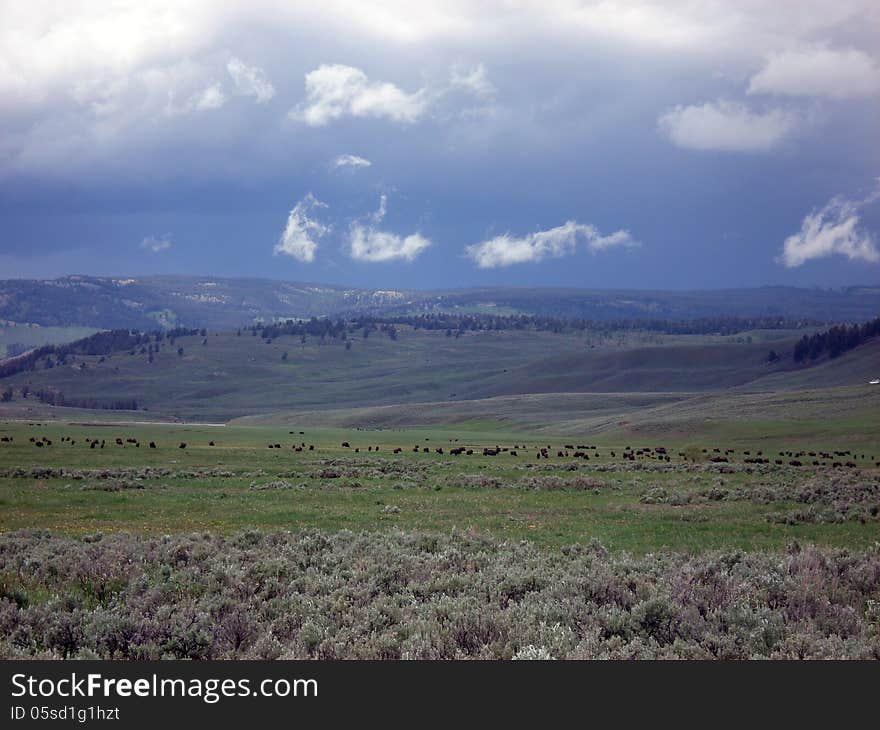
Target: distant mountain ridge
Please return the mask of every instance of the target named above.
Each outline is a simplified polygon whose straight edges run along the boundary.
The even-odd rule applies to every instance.
[[[523,314],[600,320],[660,318],[680,320],[719,316],[773,316],[803,318],[830,322],[863,321],[880,315],[880,287],[856,286],[840,289],[811,289],[779,286],[744,289],[688,291],[649,291],[558,288],[490,287],[425,291],[398,289],[374,289],[262,279],[183,276],[97,277],[75,275],[45,280],[0,280],[0,319],[51,326],[75,326],[148,329],[181,327],[236,328],[261,320],[337,316],[414,314],[434,312]]]

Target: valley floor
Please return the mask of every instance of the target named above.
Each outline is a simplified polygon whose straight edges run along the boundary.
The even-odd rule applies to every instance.
[[[844,449],[841,438],[810,442],[759,440],[750,448],[720,440],[685,444],[641,439],[630,443],[598,442],[506,431],[496,424],[377,430],[178,425],[18,424],[0,427],[0,463],[0,529],[40,528],[73,535],[124,531],[159,534],[208,530],[227,534],[242,529],[408,530],[439,533],[463,529],[501,539],[526,539],[551,547],[598,539],[610,549],[646,553],[654,550],[779,549],[796,539],[832,546],[865,546],[877,540],[880,499],[880,453],[867,452],[868,443]]]
[[[880,657],[880,553],[880,456],[870,423],[832,419],[812,435],[758,428],[747,421],[702,433],[611,431],[598,437],[578,438],[474,419],[416,427],[314,427],[304,419],[288,419],[284,426],[37,421],[0,423],[0,650],[0,656],[140,658],[279,657],[349,658]]]

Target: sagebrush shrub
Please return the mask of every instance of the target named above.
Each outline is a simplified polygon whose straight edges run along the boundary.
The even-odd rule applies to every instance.
[[[250,530],[231,537],[203,534],[150,538],[121,534],[76,539],[34,530],[0,535],[0,657],[144,659],[277,658],[487,659],[608,658],[880,658],[880,545],[856,552],[793,545],[784,553],[748,553],[732,550],[695,555],[666,552],[638,558],[610,553],[596,541],[552,551],[526,542],[499,542],[469,534],[368,533],[305,531],[272,533]]]

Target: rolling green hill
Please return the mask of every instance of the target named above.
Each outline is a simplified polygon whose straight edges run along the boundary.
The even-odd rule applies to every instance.
[[[476,387],[463,390],[466,397],[480,397],[518,393],[579,392],[684,392],[725,388],[746,383],[783,367],[783,363],[767,364],[768,347],[764,344],[741,345],[735,344],[687,344],[567,353],[532,361],[491,377]]]
[[[798,367],[788,371],[768,373],[750,384],[748,388],[766,390],[791,389],[818,389],[843,384],[863,385],[873,379],[880,378],[880,338],[875,338],[849,353],[834,359],[825,358],[808,367]]]
[[[38,361],[34,368],[2,379],[0,389],[13,389],[11,409],[31,405],[40,399],[80,406],[130,408],[130,402],[158,418],[219,421],[253,414],[440,403],[450,419],[495,418],[486,405],[505,403],[496,397],[529,394],[606,393],[590,406],[591,418],[626,420],[622,414],[660,404],[682,401],[697,393],[784,391],[864,385],[877,366],[880,343],[873,341],[836,359],[796,365],[789,354],[799,333],[755,334],[751,345],[741,338],[688,335],[658,337],[651,333],[628,332],[612,337],[597,337],[589,332],[558,333],[542,331],[479,331],[452,338],[439,330],[415,329],[400,325],[393,334],[375,330],[366,338],[354,331],[347,339],[284,335],[267,340],[245,331],[223,331],[166,338],[150,346],[104,355],[76,355],[55,363],[51,357]],[[578,418],[541,404],[531,422],[538,424]],[[771,346],[784,356],[771,364],[766,357]],[[403,411],[388,417],[399,422]]]
[[[548,438],[569,435],[614,444],[656,442],[685,445],[695,442],[754,445],[760,443],[782,446],[807,442],[826,448],[846,444],[875,449],[880,428],[880,387],[863,385],[811,390],[797,390],[766,393],[728,391],[697,394],[677,393],[552,393],[503,396],[452,403],[446,402],[324,410],[295,410],[238,418],[231,423],[250,426],[318,427],[376,429],[455,427],[457,434],[499,429],[546,434]]]

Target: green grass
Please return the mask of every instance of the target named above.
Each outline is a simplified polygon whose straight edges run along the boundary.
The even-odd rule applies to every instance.
[[[325,410],[285,411],[233,420],[238,425],[283,426],[287,424],[307,423],[322,427],[367,428],[441,427],[451,431],[485,429],[530,433],[543,438],[588,438],[600,444],[659,443],[681,447],[695,442],[715,447],[724,444],[786,449],[797,443],[809,443],[820,449],[872,447],[880,433],[880,388],[862,385],[844,388],[770,393],[731,391],[712,393],[561,393],[503,396],[481,400]]]
[[[297,530],[306,527],[378,531],[397,529],[441,533],[468,531],[504,540],[528,539],[540,545],[555,546],[598,539],[610,549],[642,553],[666,549],[700,551],[716,548],[779,549],[794,540],[854,548],[877,541],[878,523],[782,525],[767,522],[766,514],[787,509],[792,505],[725,502],[679,506],[640,504],[639,497],[652,485],[692,491],[713,486],[719,475],[707,472],[595,471],[595,466],[615,463],[610,454],[626,444],[604,444],[596,457],[575,473],[599,478],[605,486],[598,492],[462,487],[458,480],[463,473],[494,477],[509,486],[530,475],[572,477],[565,467],[572,459],[554,457],[569,439],[505,431],[499,424],[473,423],[472,428],[452,427],[368,431],[260,426],[94,425],[0,423],[0,435],[13,435],[14,444],[0,443],[0,468],[45,466],[69,469],[168,467],[173,475],[145,480],[145,488],[110,492],[80,488],[99,480],[62,478],[0,478],[0,531],[41,528],[72,535],[120,531],[157,534],[203,531],[233,533],[248,528]],[[769,481],[806,480],[817,472],[784,467],[769,475],[736,473],[722,478],[732,486],[748,486]],[[519,445],[519,456],[448,456],[450,445],[475,447]],[[329,459],[355,474],[333,479],[312,477]],[[216,468],[234,473],[231,477],[182,478],[180,471]],[[538,445],[551,445],[552,460],[540,462],[541,472],[530,468]],[[250,485],[280,478],[295,488],[282,490],[254,490]],[[83,446],[85,436],[107,440],[106,448],[92,450]],[[140,439],[141,448],[115,446],[115,437]],[[401,467],[401,473],[380,474],[374,467],[383,462]],[[27,439],[46,435],[54,446],[38,449]],[[304,441],[316,447],[314,451],[293,452],[290,445]],[[415,444],[433,449],[429,454],[411,452]],[[63,435],[77,440],[76,446],[59,442]],[[399,507],[399,513],[383,513],[385,506]],[[859,464],[871,474],[872,464],[866,459]],[[276,441],[286,447],[280,450],[266,448]],[[380,453],[366,452],[367,446],[380,446]],[[145,448],[151,439],[158,443],[158,449]],[[397,456],[390,453],[397,445],[405,450]],[[352,448],[341,448],[342,440],[350,441]],[[820,448],[805,441],[800,448]],[[189,448],[176,448],[184,440]]]

